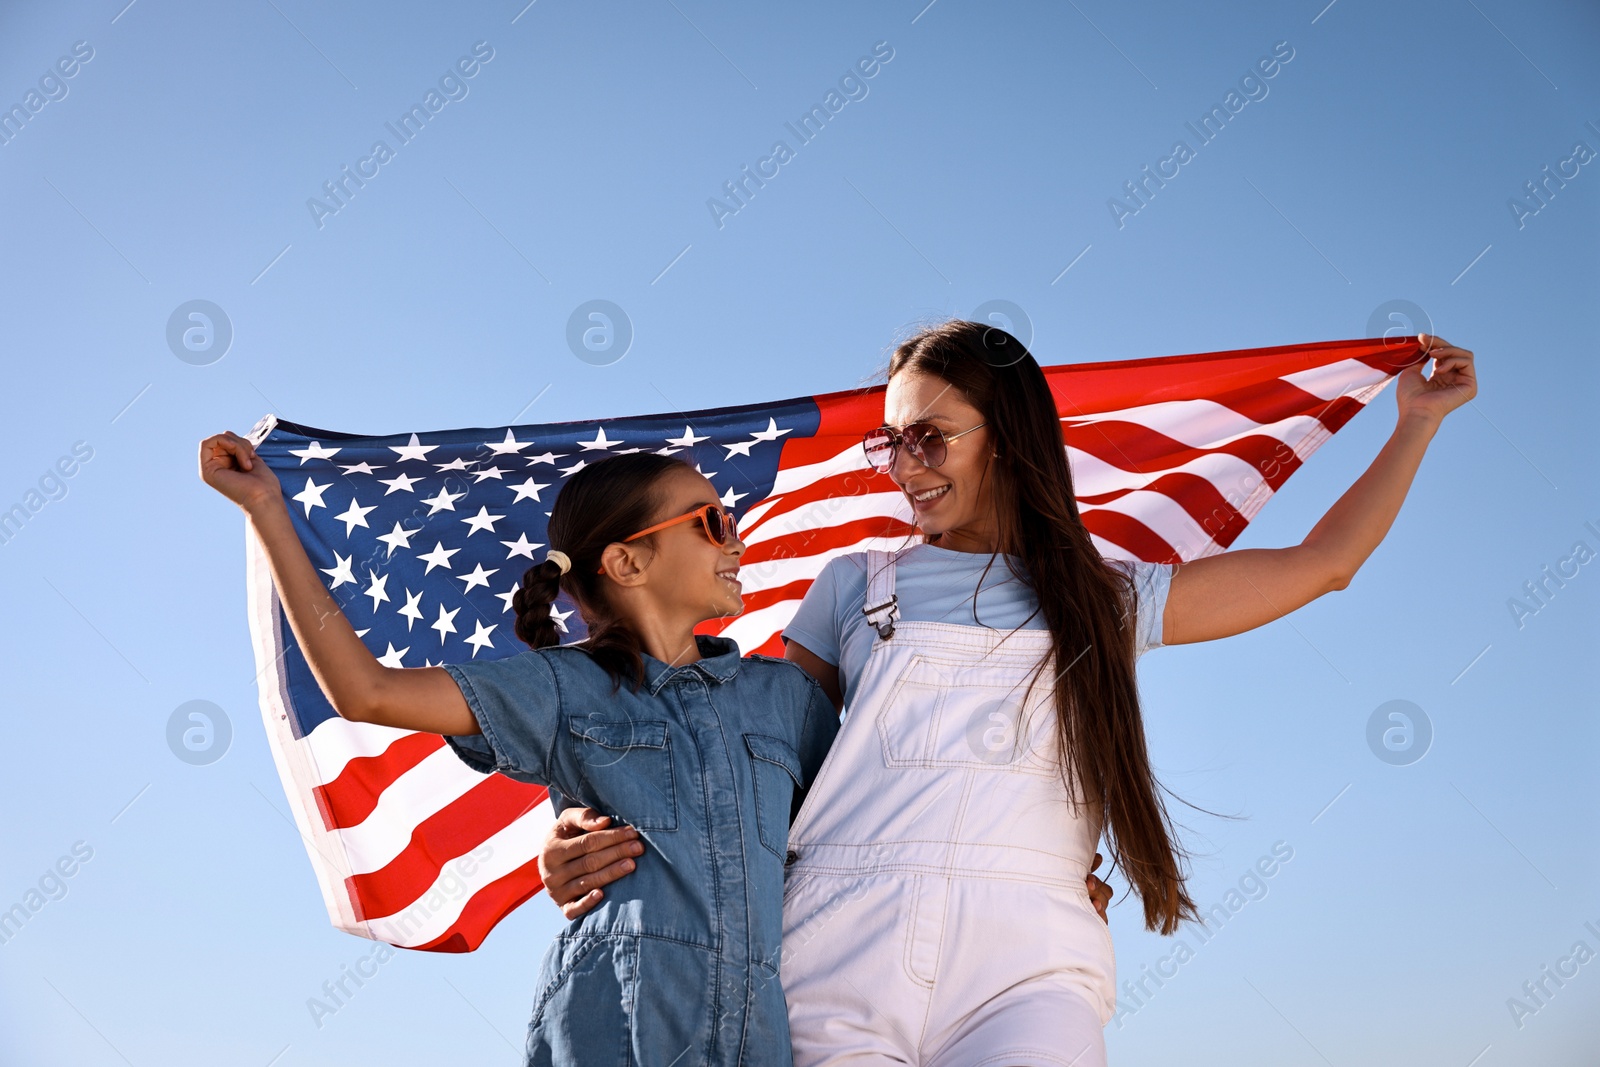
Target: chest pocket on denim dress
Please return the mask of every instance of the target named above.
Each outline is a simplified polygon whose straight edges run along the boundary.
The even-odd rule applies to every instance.
[[[642,830],[674,831],[678,824],[668,722],[653,720],[608,720],[585,718],[569,721],[571,739],[583,774],[593,788],[598,800],[616,820]]]
[[[803,785],[800,758],[792,746],[782,739],[765,735],[745,734],[744,739],[750,754],[756,804],[759,836],[763,846],[780,857],[785,853],[794,798]]]

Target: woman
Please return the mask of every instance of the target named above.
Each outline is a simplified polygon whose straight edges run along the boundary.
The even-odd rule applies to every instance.
[[[809,671],[848,718],[792,828],[785,894],[782,969],[797,1065],[825,1062],[951,1064],[1104,1064],[1103,1028],[1116,1007],[1110,936],[1094,920],[1081,886],[1101,833],[1143,904],[1146,927],[1168,934],[1198,913],[1184,883],[1183,859],[1146,753],[1133,661],[1143,647],[1218,639],[1263,625],[1349,583],[1390,527],[1443,416],[1476,395],[1473,354],[1425,334],[1420,337],[1436,366],[1428,379],[1417,362],[1397,377],[1397,428],[1370,467],[1296,547],[1228,551],[1180,565],[1109,564],[1095,549],[1079,517],[1057,413],[1043,372],[1014,337],[981,324],[956,321],[919,333],[897,349],[890,364],[883,429],[868,436],[867,453],[908,497],[924,541],[897,554],[859,553],[829,561],[785,633],[788,657]],[[547,843],[545,866],[553,898],[580,914],[638,846],[623,829],[576,836],[599,824],[592,813],[567,812]],[[1017,582],[972,589],[973,566],[1001,555]],[[941,574],[962,582],[939,595]],[[950,596],[970,605],[952,613]]]

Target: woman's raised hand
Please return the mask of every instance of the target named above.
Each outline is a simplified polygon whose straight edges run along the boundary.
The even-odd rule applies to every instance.
[[[539,870],[547,892],[569,921],[578,918],[599,904],[604,895],[600,887],[611,883],[635,869],[633,857],[643,854],[643,846],[635,829],[629,826],[606,829],[611,819],[590,808],[569,807],[563,810],[547,835],[539,857]]]
[[[228,430],[201,441],[199,453],[200,476],[204,482],[247,511],[276,499],[282,501],[282,490],[278,479],[259,457],[250,441]]]
[[[1435,361],[1431,377],[1423,378],[1424,359],[1402,370],[1397,379],[1397,400],[1399,417],[1420,416],[1439,422],[1447,414],[1473,398],[1478,393],[1473,352],[1452,345],[1436,335],[1418,334],[1425,353]]]

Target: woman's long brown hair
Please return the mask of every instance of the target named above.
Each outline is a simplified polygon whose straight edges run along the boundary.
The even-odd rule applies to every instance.
[[[1107,847],[1143,902],[1146,928],[1172,934],[1181,919],[1198,919],[1198,911],[1184,884],[1188,854],[1179,843],[1148,757],[1135,672],[1135,586],[1129,573],[1108,565],[1092,542],[1078,510],[1060,419],[1046,376],[1022,343],[1006,331],[980,323],[956,320],[923,330],[897,347],[889,364],[889,378],[907,371],[930,375],[949,383],[983,414],[997,457],[989,467],[1001,551],[1020,557],[1025,572],[1016,576],[1034,589],[1049,630],[1059,676],[1054,687],[1062,776],[1069,795],[1101,806]]]

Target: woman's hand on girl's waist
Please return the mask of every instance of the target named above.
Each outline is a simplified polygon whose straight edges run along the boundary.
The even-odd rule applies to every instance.
[[[631,825],[606,829],[612,820],[591,808],[565,808],[546,836],[538,861],[540,874],[549,897],[558,905],[568,920],[577,919],[598,905],[604,896],[602,887],[618,880],[635,869],[634,857],[641,855],[644,848],[637,831]]]

